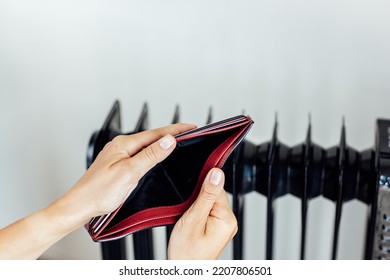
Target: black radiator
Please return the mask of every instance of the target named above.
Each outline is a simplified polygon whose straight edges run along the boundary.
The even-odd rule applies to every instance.
[[[346,127],[342,124],[341,137],[338,145],[328,149],[324,149],[311,141],[311,124],[309,123],[305,142],[297,146],[289,147],[279,141],[277,135],[277,121],[275,121],[272,138],[269,142],[256,145],[245,139],[228,159],[224,167],[226,178],[225,188],[232,196],[232,207],[238,221],[239,229],[233,240],[233,259],[243,259],[243,232],[245,195],[252,192],[257,192],[267,197],[266,218],[266,250],[264,259],[273,259],[274,213],[274,203],[277,198],[290,193],[301,200],[301,225],[300,258],[305,259],[308,205],[310,200],[320,195],[334,202],[336,208],[334,220],[333,238],[331,259],[337,259],[337,252],[340,226],[343,204],[348,201],[356,199],[368,205],[369,211],[366,228],[364,259],[390,259],[390,120],[377,119],[375,148],[365,150],[360,152],[348,146],[346,142]],[[87,168],[91,164],[105,144],[120,134],[132,134],[148,129],[148,109],[145,103],[134,131],[127,133],[123,133],[121,129],[120,106],[116,100],[101,129],[92,135],[87,152]],[[133,233],[134,259],[154,259],[153,233],[150,229]],[[103,259],[127,259],[125,239],[101,243]],[[176,107],[172,123],[179,122],[179,108]],[[167,241],[173,227],[169,225],[166,229]],[[212,113],[210,109],[206,123],[210,123],[212,119]]]

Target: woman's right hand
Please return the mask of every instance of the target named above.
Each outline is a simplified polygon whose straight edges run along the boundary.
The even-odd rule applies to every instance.
[[[168,259],[217,259],[230,240],[233,238],[237,231],[237,221],[230,207],[226,193],[223,188],[224,184],[224,174],[222,170],[218,168],[212,168],[209,172],[205,179],[200,192],[197,198],[190,208],[185,212],[175,225],[169,241],[168,254]]]

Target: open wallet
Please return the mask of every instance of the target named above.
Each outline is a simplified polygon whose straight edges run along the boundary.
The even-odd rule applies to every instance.
[[[93,218],[85,226],[94,241],[107,241],[121,238],[137,231],[158,226],[174,224],[196,199],[205,178],[209,170],[214,167],[222,167],[228,157],[244,138],[254,122],[249,116],[240,115],[176,135],[177,144],[175,149],[166,159],[155,166],[140,179],[137,186],[124,203],[111,213]]]

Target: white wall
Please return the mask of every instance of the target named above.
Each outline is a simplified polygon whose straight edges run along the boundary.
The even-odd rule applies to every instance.
[[[151,128],[170,123],[176,103],[181,105],[182,121],[204,124],[209,106],[213,107],[216,121],[245,111],[257,122],[247,138],[256,143],[270,140],[275,112],[278,112],[280,140],[290,146],[303,142],[310,112],[312,120],[314,141],[326,148],[338,144],[342,117],[346,120],[348,145],[360,150],[373,146],[375,120],[379,117],[390,118],[389,104],[390,98],[390,22],[388,1],[154,1],[0,1],[0,209],[0,227],[44,206],[68,190],[84,171],[86,149],[91,133],[100,127],[115,98],[121,100],[123,125],[126,131],[132,129],[144,102],[150,103]],[[276,258],[296,258],[299,238],[299,208],[291,212],[290,205],[298,207],[300,202],[287,196],[277,201],[281,208],[277,213],[276,232],[277,237]],[[315,248],[307,253],[310,258],[329,258],[334,205],[327,200],[319,198],[311,203],[317,210],[308,217],[313,229],[309,232],[308,241]],[[353,201],[345,206],[340,258],[360,258],[366,206]],[[45,254],[43,258],[80,259],[100,258],[98,245],[93,243],[81,228],[57,244]],[[254,206],[259,203],[264,204],[263,198],[254,193],[249,199],[250,223],[247,234],[255,243],[247,247],[247,258],[261,258],[265,255],[254,244],[264,249],[264,211]]]

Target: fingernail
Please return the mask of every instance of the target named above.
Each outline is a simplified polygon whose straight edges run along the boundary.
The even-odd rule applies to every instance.
[[[219,169],[215,169],[211,172],[209,180],[212,184],[217,186],[220,185],[220,184],[222,180],[223,175],[222,171],[218,170]]]
[[[175,141],[174,137],[170,135],[168,135],[164,136],[164,137],[160,139],[159,144],[162,149],[167,150],[173,145]]]

